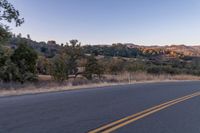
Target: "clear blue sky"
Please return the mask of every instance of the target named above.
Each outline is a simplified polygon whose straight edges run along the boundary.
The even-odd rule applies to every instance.
[[[200,44],[200,0],[9,0],[21,13],[21,14],[25,19],[25,23],[19,28],[13,28],[12,32],[18,33],[22,33],[22,35],[30,34],[33,40],[42,41],[55,40],[59,43],[64,43],[71,39],[77,39],[85,44],[109,44],[117,42],[130,42],[138,44],[151,45],[158,44],[156,45],[177,44]]]

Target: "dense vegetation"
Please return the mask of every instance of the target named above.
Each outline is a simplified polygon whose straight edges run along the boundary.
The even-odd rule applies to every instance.
[[[50,75],[57,81],[61,82],[71,78],[77,78],[79,75],[89,80],[96,79],[101,79],[105,75],[116,75],[125,72],[145,72],[153,74],[188,74],[200,76],[200,58],[197,56],[189,56],[179,52],[168,50],[170,49],[141,47],[129,44],[121,44],[119,43],[111,45],[87,45],[81,46],[81,43],[76,40],[72,40],[65,44],[58,45],[55,41],[43,42],[37,42],[32,40],[29,34],[25,39],[20,35],[14,35],[9,31],[9,27],[0,23],[0,82],[20,82],[20,83],[37,81],[39,75]],[[20,26],[25,21],[20,16],[19,12],[6,0],[0,0],[0,21],[3,20],[9,22],[15,22],[16,26]]]

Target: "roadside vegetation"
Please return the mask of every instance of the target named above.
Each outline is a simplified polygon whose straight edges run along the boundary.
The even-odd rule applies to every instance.
[[[49,86],[54,87],[57,85],[68,86],[89,84],[96,83],[108,83],[129,82],[149,80],[180,80],[199,79],[200,73],[200,58],[197,56],[189,56],[178,52],[160,49],[145,48],[132,45],[118,43],[110,45],[83,45],[76,39],[70,41],[65,44],[57,45],[56,41],[40,42],[33,41],[28,33],[26,38],[20,34],[16,35],[12,33],[7,25],[2,23],[6,21],[9,23],[15,23],[16,26],[20,26],[24,23],[24,19],[20,17],[20,13],[6,0],[1,0],[0,3],[0,74],[0,88],[9,88],[15,86],[17,88],[26,87],[31,84],[42,87],[49,85]]]

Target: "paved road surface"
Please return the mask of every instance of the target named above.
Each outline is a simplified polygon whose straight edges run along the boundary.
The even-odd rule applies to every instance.
[[[70,91],[51,93],[32,95],[5,97],[0,97],[0,133],[85,133],[106,125],[113,122],[155,106],[169,101],[175,99],[200,91],[200,82],[196,81],[186,82],[154,83],[130,85],[124,85],[112,87],[106,87],[90,89]],[[113,132],[122,133],[200,133],[200,96],[196,96],[146,116],[133,122],[123,126]]]

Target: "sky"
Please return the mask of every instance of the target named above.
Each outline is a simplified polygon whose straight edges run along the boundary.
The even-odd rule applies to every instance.
[[[21,32],[24,37],[29,33],[33,40],[42,41],[55,40],[59,43],[65,43],[72,39],[77,39],[84,44],[92,44],[90,45],[98,44],[127,43],[131,43],[143,45],[166,45],[177,44],[196,45],[200,45],[200,0],[7,0],[11,3],[21,12],[21,16],[25,18],[25,23],[20,27],[15,27],[11,25],[12,31],[17,34]]]

